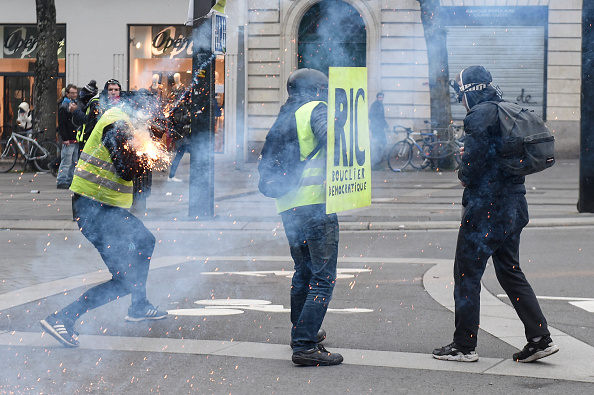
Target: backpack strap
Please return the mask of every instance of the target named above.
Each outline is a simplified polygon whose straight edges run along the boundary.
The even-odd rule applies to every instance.
[[[323,141],[321,141],[314,149],[306,158],[304,161],[305,162],[306,162],[312,159],[319,151],[323,146]]]

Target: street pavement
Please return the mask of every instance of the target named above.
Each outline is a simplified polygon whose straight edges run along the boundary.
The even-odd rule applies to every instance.
[[[257,166],[217,162],[215,169],[215,218],[188,218],[188,159],[186,155],[176,176],[183,182],[168,181],[165,172],[153,173],[153,185],[144,210],[134,210],[158,239],[148,280],[149,300],[171,313],[167,320],[132,323],[123,320],[130,302],[128,296],[87,313],[78,324],[80,348],[67,349],[42,331],[37,321],[71,302],[89,286],[106,280],[109,275],[95,249],[81,234],[72,219],[70,191],[56,189],[54,176],[42,173],[0,173],[0,240],[2,259],[0,273],[0,393],[33,394],[101,393],[294,394],[311,393],[346,394],[421,394],[460,391],[489,394],[515,393],[593,394],[594,390],[594,326],[593,257],[594,215],[576,213],[580,164],[577,160],[559,161],[552,169],[528,177],[527,184],[531,221],[522,236],[521,262],[547,317],[553,338],[561,351],[532,365],[513,362],[510,356],[525,344],[522,326],[497,282],[492,266],[484,275],[477,364],[433,360],[431,350],[450,342],[453,330],[452,263],[460,217],[462,189],[453,171],[373,172],[371,206],[340,213],[339,279],[323,326],[329,334],[325,346],[344,355],[343,365],[319,368],[295,367],[290,360],[289,291],[292,265],[282,226],[272,201],[257,192]]]

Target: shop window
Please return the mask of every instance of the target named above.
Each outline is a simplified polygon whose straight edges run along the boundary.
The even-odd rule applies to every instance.
[[[38,44],[37,39],[38,35],[36,25],[0,25],[0,41],[3,47],[0,53],[0,131],[4,137],[4,132],[9,133],[13,130],[19,130],[17,119],[18,106],[23,102],[27,102],[34,115],[35,103],[33,92],[34,86],[34,75]],[[58,102],[65,79],[65,45],[66,29],[65,25],[61,24],[56,27],[58,46],[58,80],[56,96],[56,103]]]
[[[147,89],[159,98],[162,110],[166,113],[179,104],[179,100],[192,84],[192,27],[180,25],[136,25],[129,27],[129,90]],[[224,152],[224,90],[225,70],[224,55],[217,55],[215,65],[215,152]]]
[[[298,38],[298,68],[313,68],[328,74],[328,67],[366,67],[366,32],[364,22],[359,12],[346,2],[338,0],[324,0],[312,6],[304,15],[299,25]]]

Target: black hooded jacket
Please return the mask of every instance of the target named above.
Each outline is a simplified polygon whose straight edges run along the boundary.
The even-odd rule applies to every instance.
[[[467,199],[469,194],[485,196],[502,195],[513,193],[525,194],[524,177],[509,175],[500,168],[497,160],[502,142],[497,102],[502,101],[495,88],[489,86],[481,91],[473,91],[465,93],[470,109],[464,120],[464,129],[466,137],[464,143],[464,153],[459,171],[458,177],[466,188],[464,194]]]

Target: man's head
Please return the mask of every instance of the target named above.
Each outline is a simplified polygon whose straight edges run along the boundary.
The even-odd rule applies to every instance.
[[[495,96],[501,97],[501,92],[498,87],[492,85],[492,77],[490,72],[482,66],[470,66],[459,73],[454,80],[450,80],[450,85],[455,91],[457,96],[458,102],[462,103],[468,111],[475,105],[479,103]]]
[[[113,99],[120,96],[121,92],[121,85],[118,80],[113,79],[109,79],[105,84],[104,88],[107,92],[108,98]]]
[[[383,92],[379,92],[378,94],[377,92],[376,99],[380,102],[382,102],[384,99],[384,94]]]
[[[287,81],[287,90],[290,96],[305,96],[315,100],[320,100],[324,101],[327,100],[328,90],[328,77],[323,73],[314,69],[304,68],[293,72]]]
[[[71,101],[75,101],[77,97],[78,93],[77,86],[73,84],[68,84],[65,89],[65,93],[66,97],[67,98]]]

